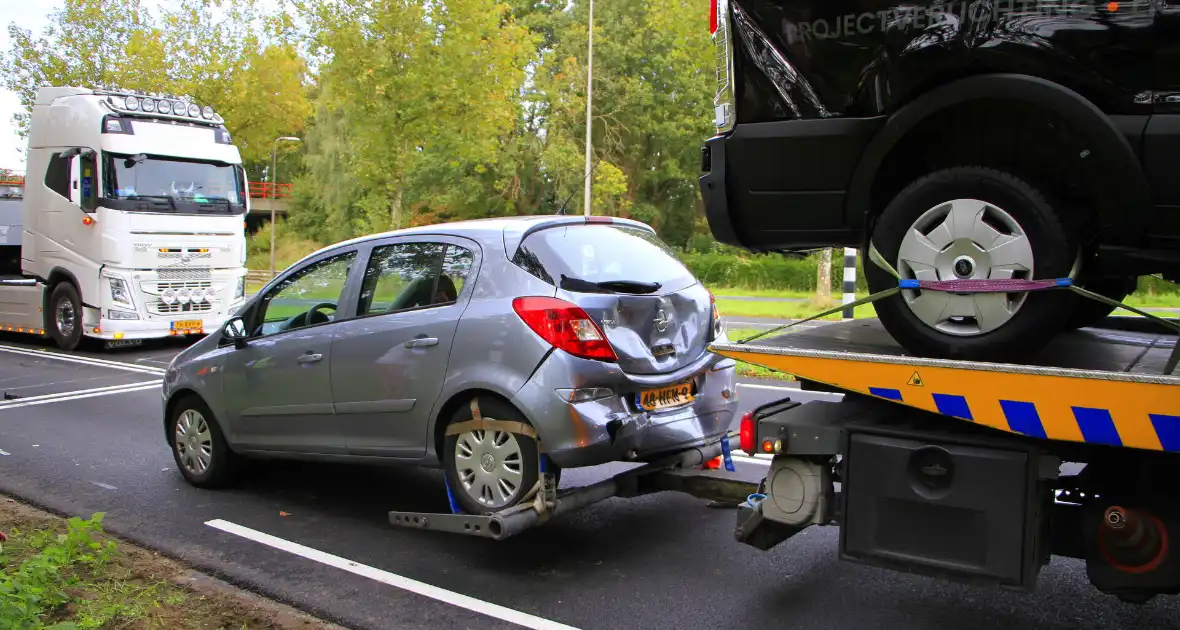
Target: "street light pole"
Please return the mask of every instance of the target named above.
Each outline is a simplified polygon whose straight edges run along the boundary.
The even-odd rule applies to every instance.
[[[273,278],[275,274],[275,234],[277,230],[276,223],[277,183],[277,146],[280,141],[289,141],[300,142],[300,138],[289,136],[283,136],[275,139],[273,143],[272,152],[272,168],[270,173],[271,189],[270,228],[270,259],[269,263],[270,275]]]
[[[584,191],[584,215],[589,217],[591,213],[591,158],[592,120],[591,116],[592,110],[592,72],[593,38],[594,21],[593,14],[593,0],[589,0],[589,38],[587,68],[587,95],[586,118],[586,133]]]

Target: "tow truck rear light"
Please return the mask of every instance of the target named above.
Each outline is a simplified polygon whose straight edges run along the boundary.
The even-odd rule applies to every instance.
[[[718,0],[711,0],[710,5],[710,34],[715,35],[718,28]]]
[[[572,303],[552,297],[518,297],[513,300],[513,309],[530,328],[543,339],[555,347],[577,357],[612,362],[617,361],[617,356],[602,331],[583,309]]]
[[[743,415],[740,421],[739,434],[739,442],[741,450],[752,455],[756,453],[756,448],[755,423],[752,410]]]

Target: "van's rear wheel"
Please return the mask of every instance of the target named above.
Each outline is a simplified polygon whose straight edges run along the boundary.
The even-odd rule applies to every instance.
[[[1072,266],[1074,245],[1051,204],[1040,191],[1017,177],[993,169],[978,167],[957,167],[935,172],[915,181],[896,196],[881,214],[871,238],[875,246],[904,279],[931,280],[976,279],[1041,279],[1067,276]],[[991,361],[1009,360],[1040,348],[1063,328],[1061,314],[1071,307],[1072,294],[1058,290],[1024,293],[953,294],[939,291],[905,290],[875,304],[879,319],[895,340],[909,351],[927,357]],[[897,279],[873,264],[866,264],[866,279],[873,293],[897,286]]]
[[[49,299],[49,307],[45,313],[45,327],[57,346],[66,351],[71,351],[77,348],[83,338],[82,308],[80,297],[75,287],[69,282],[62,282],[56,284]]]

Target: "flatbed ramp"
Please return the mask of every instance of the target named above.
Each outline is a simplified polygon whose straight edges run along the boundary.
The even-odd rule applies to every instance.
[[[1030,437],[1171,452],[1180,452],[1180,376],[1165,375],[1165,369],[1176,353],[1176,335],[1148,332],[1140,319],[1117,317],[1109,319],[1109,327],[1083,329],[1060,336],[1024,364],[1008,364],[927,359],[907,355],[876,319],[838,322],[743,343],[716,343],[712,351],[734,359],[791,374],[797,378]]]

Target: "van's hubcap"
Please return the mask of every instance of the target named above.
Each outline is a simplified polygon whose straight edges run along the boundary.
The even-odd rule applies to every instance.
[[[476,430],[461,434],[456,441],[455,450],[456,472],[462,488],[478,503],[492,509],[506,507],[517,498],[522,489],[524,464],[519,442],[513,434],[505,431]]]
[[[929,281],[964,279],[1032,279],[1034,259],[1030,241],[1020,224],[1008,213],[995,205],[972,199],[955,199],[935,206],[920,216],[905,234],[898,252],[897,269],[902,278]],[[972,336],[987,333],[1010,321],[1026,300],[1026,293],[996,293],[956,294],[926,290],[903,290],[902,294],[907,306],[923,323],[944,333],[960,336]]]
[[[211,431],[206,420],[200,412],[191,409],[183,412],[177,421],[174,439],[175,447],[179,460],[186,470],[197,475],[203,474],[208,468],[211,461],[212,451]]]

